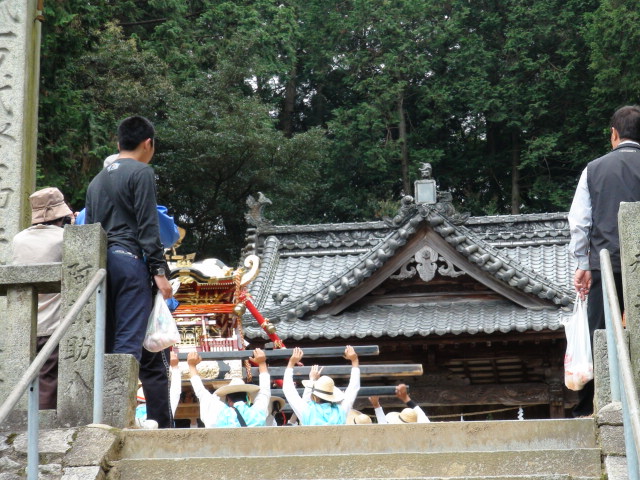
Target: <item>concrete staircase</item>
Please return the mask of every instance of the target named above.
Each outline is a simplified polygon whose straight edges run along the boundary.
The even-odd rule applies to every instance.
[[[124,432],[122,447],[107,476],[111,480],[214,478],[221,480],[288,479],[419,479],[423,480],[448,479],[542,480],[597,479],[602,478],[601,451],[596,442],[596,425],[593,419],[496,421],[478,422],[446,422],[406,425],[362,425],[327,427],[279,427],[220,429],[129,430]]]

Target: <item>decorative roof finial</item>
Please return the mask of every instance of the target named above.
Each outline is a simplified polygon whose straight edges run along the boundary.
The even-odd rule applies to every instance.
[[[431,164],[427,162],[422,162],[419,169],[421,173],[421,178],[424,179],[432,179],[432,168]]]
[[[258,192],[258,197],[257,201],[251,194],[247,198],[246,203],[250,210],[245,215],[246,222],[251,225],[257,227],[264,225],[270,225],[272,222],[263,217],[263,210],[266,205],[271,205],[272,201],[265,196],[262,192]]]

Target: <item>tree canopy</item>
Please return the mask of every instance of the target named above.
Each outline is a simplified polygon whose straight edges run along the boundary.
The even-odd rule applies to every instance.
[[[370,220],[389,214],[402,194],[410,194],[421,163],[431,162],[441,190],[450,189],[459,208],[477,215],[567,210],[579,173],[587,162],[607,151],[607,121],[617,106],[638,102],[640,57],[636,29],[640,7],[630,0],[304,0],[98,0],[45,2],[42,50],[38,170],[38,184],[59,186],[77,209],[82,208],[88,183],[101,167],[103,159],[116,150],[115,127],[126,115],[141,114],[153,120],[157,129],[156,167],[159,199],[188,232],[185,249],[234,263],[244,243],[246,198],[262,190],[273,202],[267,214],[277,223],[307,223]]]

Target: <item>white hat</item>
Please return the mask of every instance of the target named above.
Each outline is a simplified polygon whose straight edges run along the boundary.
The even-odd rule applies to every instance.
[[[372,424],[371,418],[367,415],[359,411],[352,409],[347,416],[346,423],[348,425],[358,424],[359,425],[368,424]]]
[[[322,376],[315,381],[309,380],[303,380],[301,384],[312,389],[312,395],[315,395],[319,398],[332,402],[340,402],[344,397],[344,393],[339,388],[335,387],[333,379],[328,376]]]
[[[259,385],[250,384],[246,384],[243,379],[235,377],[231,380],[229,384],[223,386],[214,391],[215,394],[222,399],[224,397],[229,394],[243,392],[245,392],[250,395],[250,397],[253,401],[253,399],[260,389]]]
[[[406,408],[399,412],[390,412],[385,415],[388,424],[397,424],[416,423],[418,418],[415,410],[411,408]]]
[[[119,154],[112,154],[105,159],[103,163],[103,168],[106,168],[117,160],[119,156]]]

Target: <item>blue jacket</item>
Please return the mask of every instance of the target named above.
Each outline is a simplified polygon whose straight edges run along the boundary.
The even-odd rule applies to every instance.
[[[171,248],[176,243],[179,238],[179,233],[178,228],[175,224],[172,216],[168,215],[168,211],[165,206],[157,205],[159,225],[160,238],[164,248]],[[84,225],[85,221],[86,209],[82,209],[76,218],[75,225]]]

